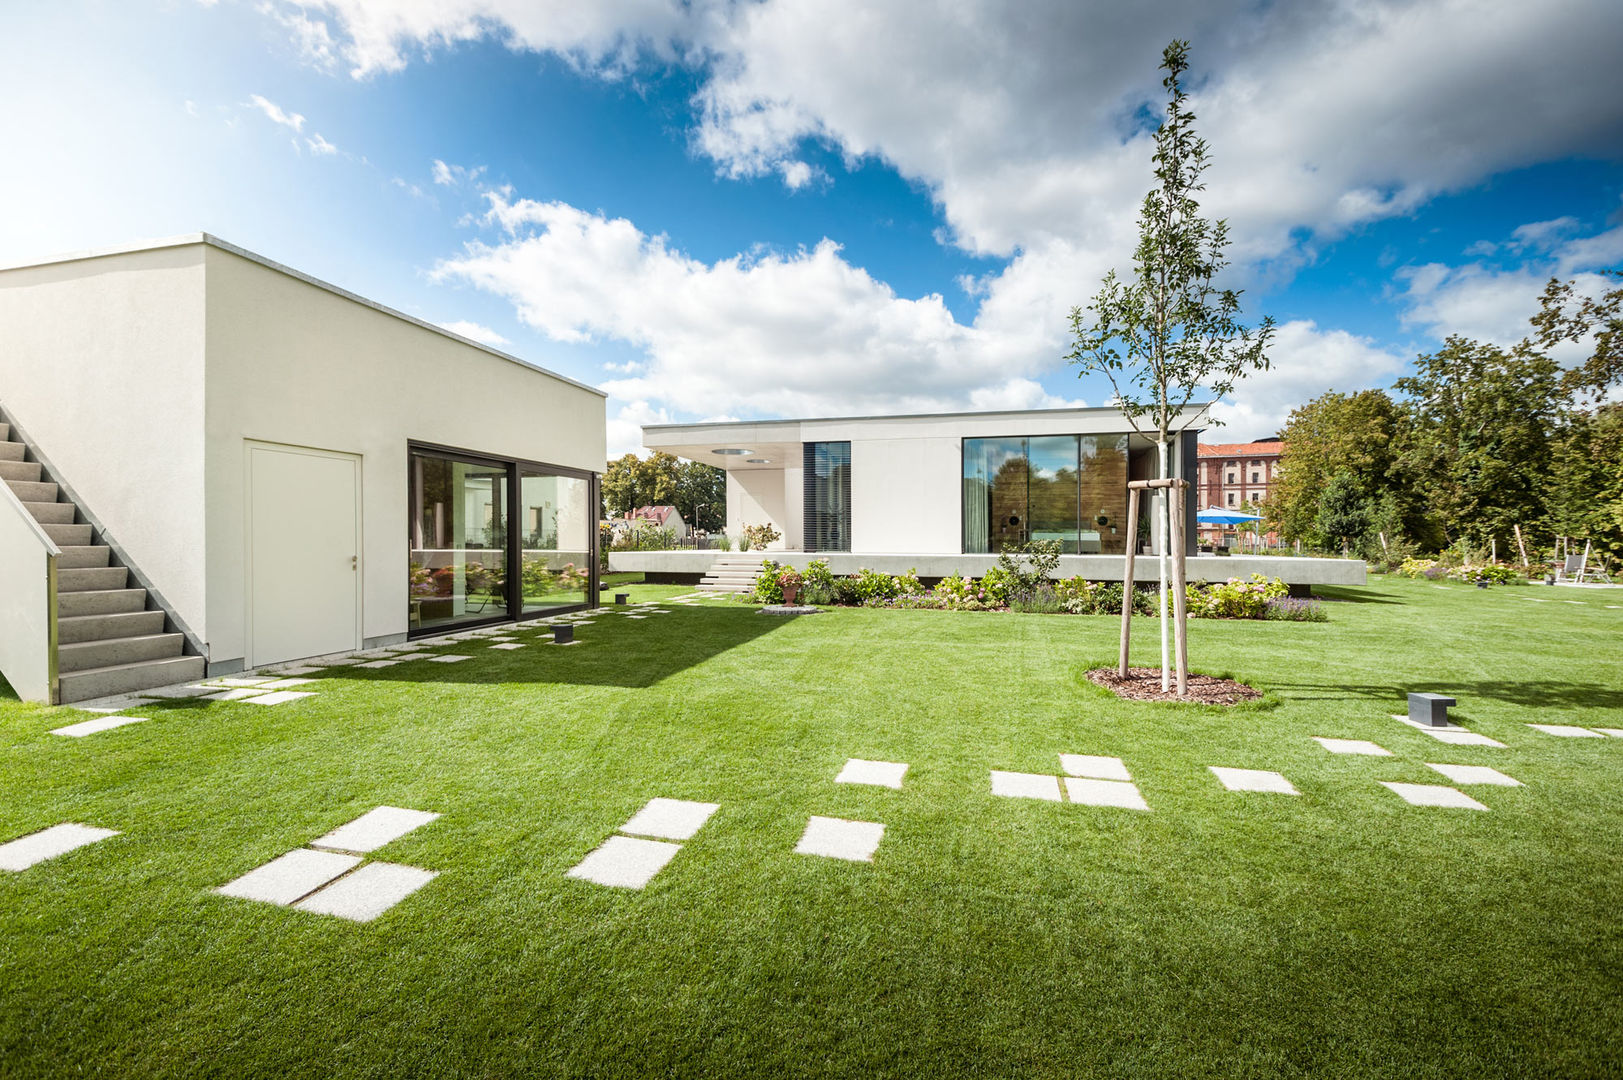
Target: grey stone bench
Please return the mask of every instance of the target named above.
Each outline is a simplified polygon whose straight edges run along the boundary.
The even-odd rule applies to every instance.
[[[1408,716],[1411,721],[1428,726],[1443,727],[1449,725],[1448,708],[1457,705],[1457,701],[1451,697],[1433,693],[1408,693]]]

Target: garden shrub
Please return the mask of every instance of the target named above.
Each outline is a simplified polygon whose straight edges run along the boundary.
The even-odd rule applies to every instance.
[[[1262,619],[1267,617],[1268,602],[1288,596],[1288,586],[1279,579],[1270,580],[1259,574],[1253,574],[1249,580],[1231,578],[1227,582],[1216,584],[1197,582],[1187,585],[1185,592],[1188,613],[1193,617],[1212,618]]]
[[[780,539],[781,533],[769,523],[756,525],[745,525],[742,530],[743,536],[749,547],[758,550],[765,550],[770,543]]]
[[[1461,566],[1448,571],[1447,575],[1449,579],[1469,583],[1486,582],[1503,585],[1524,584],[1526,580],[1522,573],[1511,566],[1497,563],[1486,563],[1467,567]]]
[[[1310,598],[1294,598],[1287,596],[1269,598],[1265,603],[1263,618],[1276,621],[1319,622],[1329,621],[1323,603]]]
[[[753,598],[756,602],[768,604],[777,604],[782,602],[784,592],[778,576],[784,567],[769,558],[763,562],[755,580]]]

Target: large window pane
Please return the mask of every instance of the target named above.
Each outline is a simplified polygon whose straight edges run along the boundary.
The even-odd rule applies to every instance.
[[[803,546],[807,552],[850,552],[851,545],[851,443],[843,442],[803,443]]]
[[[521,470],[518,520],[522,557],[523,611],[530,612],[586,602],[589,583],[592,520],[588,480]]]
[[[1076,554],[1079,547],[1078,436],[1043,436],[1028,439],[1030,539],[1034,541],[1058,541],[1064,554]]]
[[[506,581],[508,544],[507,489],[509,472],[505,467],[413,454],[413,533],[411,547],[411,624],[413,628],[507,615]]]
[[[1128,436],[1085,436],[1081,438],[1080,504],[1083,520],[1081,553],[1124,554],[1130,539],[1126,529],[1128,466]]]
[[[1005,545],[1022,543],[1027,539],[1029,466],[1026,455],[1026,439],[964,439],[964,550],[969,553],[993,553],[1003,550]]]

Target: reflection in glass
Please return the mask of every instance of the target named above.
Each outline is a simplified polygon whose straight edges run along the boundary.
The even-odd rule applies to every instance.
[[[413,526],[410,587],[413,628],[507,614],[507,468],[422,455],[413,455]]]
[[[1002,439],[965,439],[964,447],[964,551],[972,553],[1000,552],[1005,545],[1022,543],[1026,538],[1027,523],[1028,467],[1024,438]]]
[[[963,550],[967,553],[994,553],[1029,540],[1057,540],[1066,554],[1122,554],[1126,549],[1125,525],[1128,471],[1128,439],[1126,435],[1086,436],[1067,435],[963,440]]]
[[[849,441],[803,443],[803,492],[804,550],[811,552],[847,552],[851,550],[851,445]]]
[[[1078,436],[1045,436],[1028,438],[1030,539],[1034,541],[1058,541],[1064,554],[1076,554],[1078,550],[1079,518],[1078,467]]]
[[[1126,531],[1128,464],[1128,435],[1081,436],[1080,506],[1082,515],[1081,554],[1124,554],[1129,538]]]
[[[523,612],[533,612],[555,607],[586,603],[588,593],[592,523],[587,479],[550,475],[524,470],[520,474],[518,521],[522,558]]]

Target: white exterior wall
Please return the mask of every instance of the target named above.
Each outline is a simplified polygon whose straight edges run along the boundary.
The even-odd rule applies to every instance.
[[[782,551],[801,547],[801,534],[798,524],[801,514],[798,480],[801,469],[753,469],[727,472],[726,481],[727,515],[727,533],[736,539],[746,525],[773,524],[783,535],[768,548]],[[796,489],[792,503],[786,496],[788,486],[786,478],[791,471],[796,476]],[[790,527],[790,506],[793,510],[794,528]]]
[[[606,458],[606,409],[601,395],[219,248],[207,248],[207,510],[209,649],[211,664],[244,656],[246,628],[245,445],[248,439],[353,454],[362,458],[362,635],[368,640],[405,635],[408,627],[409,504],[408,440],[601,472]]]
[[[959,438],[938,436],[922,438],[851,439],[852,550],[865,553],[960,553],[962,546],[962,444]]]
[[[204,480],[204,248],[193,244],[0,271],[0,401],[116,545],[125,552],[189,629],[206,638]]]

